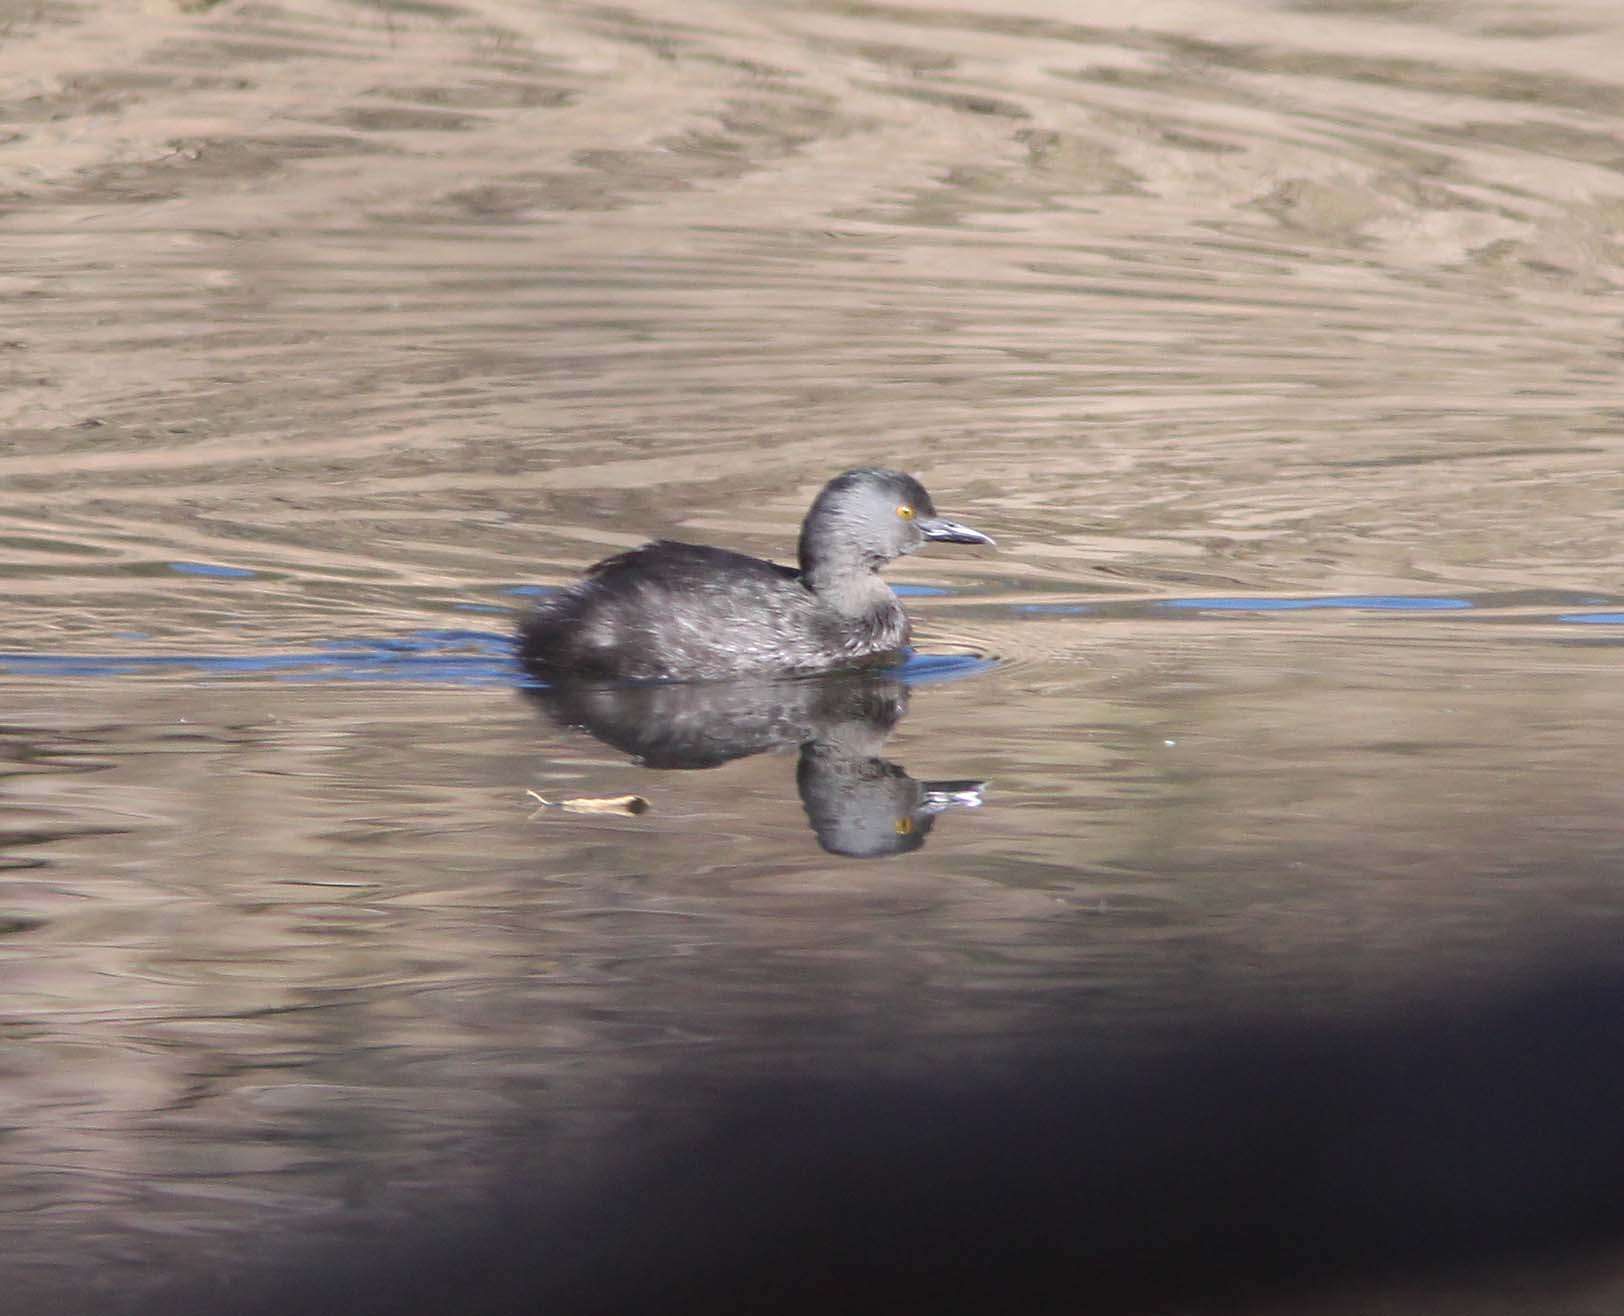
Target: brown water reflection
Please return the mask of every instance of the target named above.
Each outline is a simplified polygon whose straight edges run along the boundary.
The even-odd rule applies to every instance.
[[[164,3],[25,4],[0,19],[0,581],[0,674],[0,957],[4,966],[6,1269],[47,1307],[71,1272],[118,1292],[206,1251],[219,1264],[319,1232],[377,1229],[503,1162],[512,1127],[549,1129],[551,1156],[579,1162],[652,1120],[658,1074],[877,1065],[966,1054],[1011,1036],[1161,1047],[1219,1017],[1348,1018],[1611,949],[1618,925],[1619,320],[1624,24],[1612,3],[1264,4],[896,4]],[[915,686],[881,753],[917,782],[988,780],[986,808],[938,813],[921,847],[866,865],[820,848],[797,784],[798,740],[697,773],[650,768],[541,718],[498,663],[453,670],[416,637],[468,629],[484,655],[527,584],[554,584],[606,551],[666,533],[784,557],[812,490],[859,461],[905,466],[1000,540],[996,557],[908,561],[923,649],[997,655],[993,670]],[[532,815],[526,787],[549,797],[640,793],[646,816]],[[307,661],[336,645],[420,662]]]

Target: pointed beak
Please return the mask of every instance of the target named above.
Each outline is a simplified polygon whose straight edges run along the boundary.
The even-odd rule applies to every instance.
[[[996,543],[991,537],[962,524],[940,518],[921,519],[917,524],[926,539],[932,541],[988,545],[993,547]]]

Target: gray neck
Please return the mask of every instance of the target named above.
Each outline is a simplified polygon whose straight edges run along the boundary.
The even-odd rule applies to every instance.
[[[852,557],[821,558],[803,567],[803,579],[821,602],[843,616],[858,617],[866,616],[893,599],[892,592],[878,574],[878,564]]]

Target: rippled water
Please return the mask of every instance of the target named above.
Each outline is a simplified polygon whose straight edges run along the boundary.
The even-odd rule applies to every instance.
[[[65,4],[0,5],[0,773],[0,959],[4,966],[0,1228],[20,1292],[52,1295],[74,1275],[122,1291],[206,1248],[219,1262],[335,1227],[370,1229],[501,1164],[507,1129],[540,1119],[573,1158],[648,1118],[658,1074],[875,1064],[874,1048],[969,1058],[994,1038],[1165,1045],[1219,1017],[1349,1018],[1609,951],[1624,923],[1617,751],[1624,724],[1619,263],[1624,222],[1624,19],[1611,0],[977,4],[408,2]],[[809,497],[832,472],[861,462],[905,466],[1000,548],[933,551],[896,565],[923,654],[891,684],[811,708],[804,690],[680,717],[791,727],[708,770],[644,766],[649,709],[598,741],[525,691],[505,643],[515,608],[608,551],[667,534],[786,558]],[[548,801],[643,796],[645,814],[539,808]]]

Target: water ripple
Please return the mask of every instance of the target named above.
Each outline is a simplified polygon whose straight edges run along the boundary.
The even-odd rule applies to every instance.
[[[538,685],[517,662],[511,634],[465,630],[424,630],[403,637],[340,640],[313,650],[223,655],[194,653],[78,655],[0,652],[0,674],[58,678],[99,678],[160,675],[267,676],[286,681],[369,681],[486,686]],[[959,680],[992,669],[997,660],[974,654],[928,654],[913,652],[894,671],[898,679],[909,685]]]

